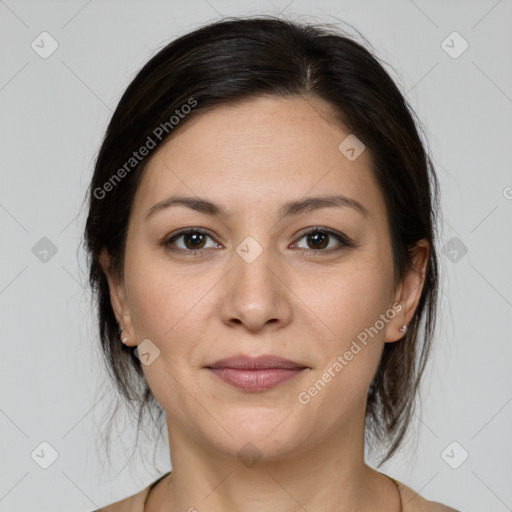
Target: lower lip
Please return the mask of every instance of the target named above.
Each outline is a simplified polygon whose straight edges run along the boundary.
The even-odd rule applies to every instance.
[[[269,369],[257,369],[253,370],[247,369],[219,368],[208,368],[208,370],[216,375],[225,382],[237,388],[247,391],[262,391],[270,389],[280,384],[289,380],[301,372],[306,368],[288,369],[277,368]]]

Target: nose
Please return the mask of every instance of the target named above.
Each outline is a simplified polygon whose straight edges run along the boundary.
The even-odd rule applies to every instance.
[[[283,268],[286,263],[280,264],[275,259],[271,257],[269,249],[265,249],[254,261],[248,262],[238,255],[234,255],[235,263],[226,277],[223,281],[221,300],[221,313],[222,321],[229,326],[242,325],[249,331],[256,332],[266,329],[279,329],[290,323],[292,316],[292,310],[290,299],[293,294],[286,284],[286,277]]]

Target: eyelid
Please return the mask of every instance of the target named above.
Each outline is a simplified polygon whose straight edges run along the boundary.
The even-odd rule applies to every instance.
[[[183,228],[165,237],[161,243],[164,247],[172,251],[177,252],[193,254],[204,252],[211,248],[206,249],[202,248],[194,250],[192,249],[188,250],[179,248],[171,248],[171,241],[179,238],[184,235],[192,233],[205,235],[209,237],[214,240],[217,245],[221,245],[216,241],[214,236],[212,235],[206,230],[202,228],[189,227],[187,228]]]
[[[343,248],[348,247],[357,247],[353,240],[343,233],[337,231],[330,228],[319,226],[314,226],[305,229],[291,245],[295,245],[304,237],[312,233],[319,232],[323,232],[336,239],[341,244],[341,248],[321,249],[298,249],[303,253],[319,255],[328,254],[339,251]],[[161,244],[166,248],[172,251],[192,254],[205,253],[213,248],[202,248],[195,250],[191,249],[171,248],[171,241],[187,234],[194,233],[205,235],[211,238],[218,245],[223,245],[218,243],[213,235],[203,228],[187,227],[179,230],[165,237]]]
[[[299,235],[298,240],[309,234],[316,232],[323,232],[328,234],[338,239],[342,242],[347,245],[355,245],[352,239],[343,233],[330,228],[319,226],[314,226],[308,228]]]
[[[304,254],[308,254],[316,256],[327,255],[340,251],[346,248],[354,248],[356,245],[353,240],[343,233],[337,231],[330,228],[319,226],[314,226],[308,228],[298,236],[297,241],[293,245],[297,244],[304,237],[312,233],[320,232],[325,233],[334,238],[340,243],[341,247],[337,247],[323,250],[319,249],[298,249]]]

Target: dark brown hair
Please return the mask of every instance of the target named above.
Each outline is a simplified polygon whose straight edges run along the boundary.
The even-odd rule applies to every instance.
[[[117,321],[111,306],[108,284],[99,261],[100,252],[106,248],[111,258],[111,271],[122,277],[127,227],[134,196],[148,161],[168,138],[191,119],[218,106],[262,95],[281,97],[305,96],[321,98],[330,104],[339,122],[362,141],[371,154],[375,175],[385,199],[389,221],[396,279],[400,280],[411,267],[411,248],[421,239],[426,239],[431,246],[421,298],[406,335],[400,342],[385,344],[379,367],[368,393],[366,421],[367,442],[388,447],[382,463],[391,457],[403,440],[413,414],[419,382],[429,355],[434,330],[438,285],[438,270],[434,239],[435,214],[437,209],[437,182],[432,163],[419,134],[421,123],[378,59],[361,44],[329,25],[304,24],[269,16],[230,18],[204,26],[169,43],[148,61],[126,89],[111,119],[101,146],[88,192],[89,212],[85,229],[85,243],[89,259],[90,284],[97,297],[99,335],[108,370],[123,399],[138,409],[138,427],[146,407],[157,411],[160,420],[163,412],[146,383],[140,362],[133,349],[120,343]],[[148,155],[133,160],[133,151],[152,145]]]

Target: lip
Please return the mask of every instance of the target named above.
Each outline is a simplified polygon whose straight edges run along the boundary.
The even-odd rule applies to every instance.
[[[305,366],[290,360],[271,355],[267,355],[255,357],[241,355],[220,360],[206,367],[212,373],[228,384],[248,392],[256,392],[270,389],[293,378],[309,367]]]
[[[258,392],[268,390],[275,387],[280,384],[289,380],[305,370],[305,368],[285,369],[280,368],[270,369],[258,369],[254,370],[226,368],[208,368],[209,371],[214,374],[228,384],[247,392]]]
[[[299,369],[306,368],[306,366],[287,359],[271,355],[265,355],[254,357],[242,355],[235,356],[219,360],[214,363],[207,366],[207,368],[226,368],[252,370],[261,369]]]

